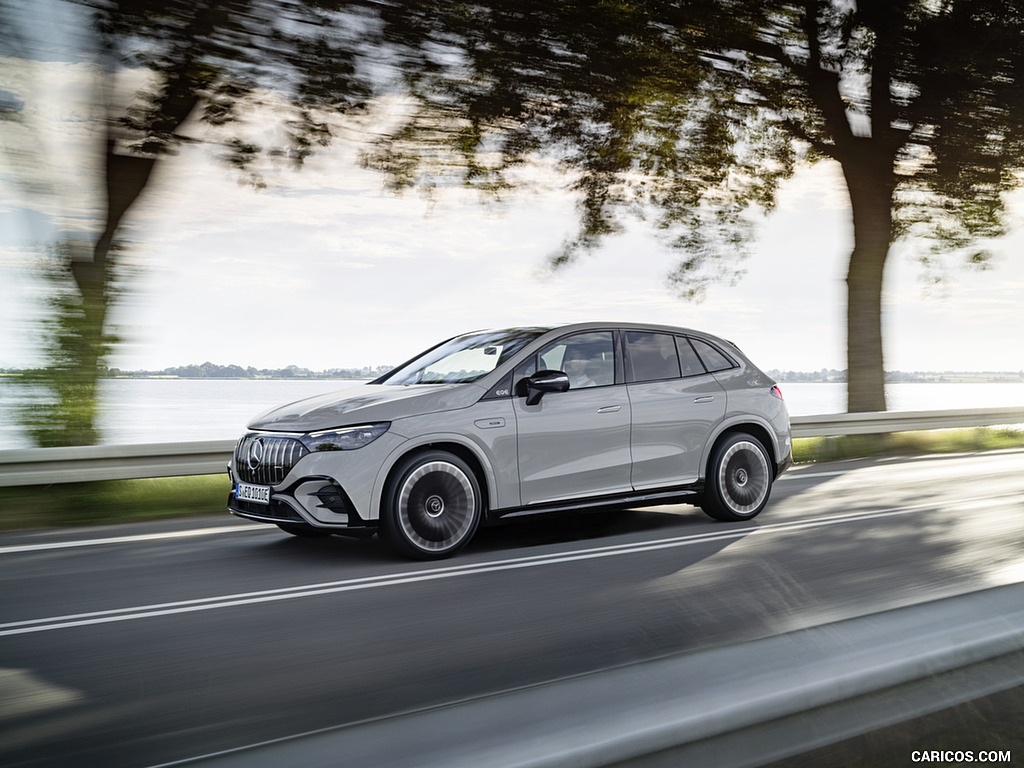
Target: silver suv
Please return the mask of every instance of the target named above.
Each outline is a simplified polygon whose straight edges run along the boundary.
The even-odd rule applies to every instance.
[[[441,343],[371,383],[285,405],[258,416],[238,443],[228,470],[233,484],[228,509],[237,516],[274,524],[296,536],[379,534],[408,557],[431,559],[449,556],[467,544],[479,525],[535,514],[644,506],[676,502],[697,504],[715,520],[738,521],[754,518],[766,505],[773,482],[792,460],[789,416],[779,388],[732,344],[704,333],[675,327],[592,323],[552,327],[529,327],[472,332]]]

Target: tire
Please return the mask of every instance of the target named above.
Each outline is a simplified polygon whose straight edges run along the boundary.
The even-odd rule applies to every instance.
[[[321,538],[333,535],[331,531],[316,528],[312,526],[299,523],[292,524],[290,523],[277,523],[278,527],[291,535],[303,538]]]
[[[722,521],[740,521],[752,519],[761,512],[769,499],[773,478],[770,462],[767,452],[759,440],[747,433],[735,433],[726,437],[713,451],[709,464],[701,506],[704,512],[714,519]]]
[[[479,483],[472,469],[460,458],[447,452],[434,450],[411,455],[398,465],[386,490],[382,514],[382,531],[387,542],[404,555],[423,560],[446,558],[465,546],[475,533],[481,519],[483,501]]]

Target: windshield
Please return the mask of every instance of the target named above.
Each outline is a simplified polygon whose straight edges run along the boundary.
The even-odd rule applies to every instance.
[[[450,340],[422,354],[410,362],[379,379],[376,383],[391,385],[458,383],[473,382],[490,372],[548,329],[540,328],[516,328],[467,334]]]

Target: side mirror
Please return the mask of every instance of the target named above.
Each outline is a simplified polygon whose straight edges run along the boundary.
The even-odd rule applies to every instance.
[[[531,406],[539,402],[545,393],[552,392],[564,392],[569,390],[570,386],[568,375],[560,371],[543,370],[535,373],[526,379],[526,405]]]

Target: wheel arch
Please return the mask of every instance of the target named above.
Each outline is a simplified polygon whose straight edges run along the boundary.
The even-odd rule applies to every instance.
[[[710,461],[717,447],[730,436],[736,434],[748,434],[756,438],[768,453],[769,466],[773,468],[773,474],[777,473],[778,459],[778,454],[776,442],[771,431],[767,426],[755,421],[738,421],[724,426],[715,436],[713,440],[708,440],[701,462],[701,479],[706,479]]]
[[[481,488],[481,494],[485,503],[482,512],[483,519],[487,519],[488,513],[495,503],[493,496],[494,490],[493,473],[488,463],[475,447],[452,436],[439,435],[404,444],[389,457],[375,481],[372,499],[373,512],[379,521],[381,517],[383,500],[400,466],[409,456],[432,450],[439,450],[453,454],[462,460],[469,466]]]

